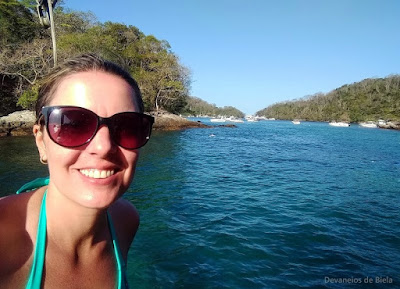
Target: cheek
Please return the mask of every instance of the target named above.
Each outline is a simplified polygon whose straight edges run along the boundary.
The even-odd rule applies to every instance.
[[[50,165],[50,160],[56,160],[54,161],[63,163],[71,159],[77,159],[79,155],[79,151],[76,150],[63,147],[57,144],[51,140],[46,129],[44,136],[44,146]]]
[[[133,154],[132,154],[128,160],[128,161],[133,172],[135,171],[138,159],[139,159],[139,151],[138,151]]]
[[[50,173],[56,173],[58,169],[63,169],[63,168],[67,170],[69,165],[74,164],[77,160],[78,159],[80,154],[79,151],[64,148],[52,142],[46,146],[46,147],[48,162],[49,169]]]
[[[139,157],[139,152],[138,150],[136,151],[132,151],[134,152],[129,151],[125,153],[125,158],[127,167],[126,168],[126,178],[130,180],[128,181],[131,182],[134,176],[135,171],[137,162]]]

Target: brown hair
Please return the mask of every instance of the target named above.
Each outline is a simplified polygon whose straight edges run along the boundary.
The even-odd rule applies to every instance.
[[[98,71],[106,72],[122,78],[131,86],[134,92],[136,104],[138,106],[139,112],[144,113],[144,107],[140,90],[136,82],[126,70],[114,63],[106,60],[94,54],[83,54],[83,55],[70,59],[53,69],[43,80],[38,91],[38,97],[35,109],[37,118],[39,117],[42,107],[49,104],[55,91],[62,80],[66,77],[79,72]]]

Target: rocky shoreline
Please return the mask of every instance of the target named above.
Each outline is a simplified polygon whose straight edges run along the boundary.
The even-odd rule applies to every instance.
[[[36,119],[34,111],[25,110],[21,111],[14,112],[6,116],[0,117],[0,136],[17,136],[32,135],[32,128],[34,123]],[[155,122],[153,128],[154,130],[158,130],[169,131],[178,130],[190,128],[205,128],[210,126],[197,122],[191,121],[177,115],[172,114],[165,112],[155,112],[150,114],[155,117]]]
[[[17,136],[32,135],[32,127],[36,120],[34,111],[24,110],[20,111],[14,112],[6,116],[0,117],[0,137],[5,136]],[[156,118],[155,119],[153,130],[158,131],[169,131],[180,130],[190,128],[201,128],[216,127],[207,125],[200,122],[190,121],[177,115],[163,111],[161,112],[155,112],[149,113]],[[400,122],[389,122],[377,122],[377,128],[400,130]],[[236,127],[235,125],[230,124],[226,125],[219,125],[217,126],[232,127]]]
[[[377,127],[380,128],[385,129],[389,129],[400,130],[400,122],[398,121],[382,121],[377,123]]]
[[[36,120],[35,116],[35,112],[27,110],[22,111],[17,111],[10,114],[6,116],[0,117],[0,136],[15,136],[32,135],[32,127]]]
[[[180,116],[166,112],[152,112],[151,115],[155,118],[155,122],[153,126],[153,130],[158,130],[169,131],[180,130],[190,128],[205,128],[210,127],[202,123],[193,121],[190,121]]]

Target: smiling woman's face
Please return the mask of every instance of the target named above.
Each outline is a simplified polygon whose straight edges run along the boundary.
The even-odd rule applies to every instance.
[[[94,138],[88,144],[75,148],[66,148],[54,143],[49,137],[45,128],[36,139],[39,149],[47,157],[49,168],[51,185],[56,190],[70,200],[84,207],[97,208],[103,208],[107,207],[127,190],[132,180],[139,154],[139,150],[127,150],[119,146],[112,141],[108,127],[101,126]],[[102,117],[109,117],[120,112],[130,111],[137,112],[138,110],[135,104],[135,95],[131,86],[123,79],[112,74],[100,71],[78,72],[66,77],[61,81],[50,101],[49,106],[64,105],[79,106],[90,110]]]

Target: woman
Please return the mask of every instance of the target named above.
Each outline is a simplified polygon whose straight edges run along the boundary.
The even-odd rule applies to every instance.
[[[45,80],[39,90],[36,112],[38,120],[33,129],[41,163],[48,164],[50,178],[38,180],[23,187],[20,191],[30,191],[0,199],[0,288],[126,288],[125,267],[128,251],[139,225],[139,216],[134,206],[129,202],[120,198],[129,187],[133,178],[140,148],[149,140],[153,118],[143,113],[143,104],[138,86],[129,74],[113,63],[105,61],[94,55],[84,55],[67,62],[55,69]]]

